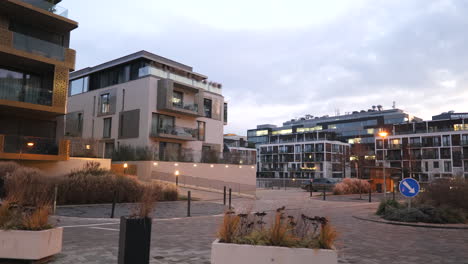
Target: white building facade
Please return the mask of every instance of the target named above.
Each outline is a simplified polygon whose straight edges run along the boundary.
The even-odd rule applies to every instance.
[[[223,128],[227,120],[227,105],[222,94],[221,84],[208,82],[206,76],[194,72],[191,67],[145,51],[141,51],[94,67],[84,69],[71,73],[65,130],[65,136],[72,139],[93,139],[96,143],[92,146],[99,157],[112,157],[113,153],[125,146],[142,149],[153,154],[155,160],[178,160],[183,157],[192,161],[200,161],[203,151],[222,152],[223,146]],[[90,148],[89,144],[75,147]]]

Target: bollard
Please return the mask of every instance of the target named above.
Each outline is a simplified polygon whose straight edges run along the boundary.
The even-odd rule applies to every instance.
[[[229,211],[232,207],[231,208],[231,203],[232,199],[231,201],[232,197],[232,190],[233,189],[229,188]]]
[[[223,205],[226,205],[226,186],[224,186],[223,197]]]
[[[326,188],[324,185],[323,192],[323,199],[325,202],[326,198]]]
[[[190,217],[191,215],[191,191],[188,191],[187,199],[188,203],[187,212],[187,217]]]
[[[310,197],[314,196],[313,195],[313,187],[311,182],[310,184],[310,188],[309,186],[310,192]]]
[[[393,187],[393,201],[395,201],[395,187]]]
[[[59,186],[55,185],[54,192],[54,196],[53,211],[54,216],[56,212],[57,197],[58,191],[58,187]]]
[[[117,192],[115,189],[113,196],[112,207],[111,212],[111,216],[109,217],[114,218],[114,216],[116,201]]]
[[[176,187],[178,187],[178,176],[176,176]]]
[[[371,193],[372,192],[370,188],[369,191],[369,203],[371,203],[372,202]]]

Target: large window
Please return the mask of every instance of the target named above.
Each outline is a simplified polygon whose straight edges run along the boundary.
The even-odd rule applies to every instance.
[[[104,118],[103,133],[103,138],[110,138],[111,136],[112,120],[112,118]]]
[[[198,123],[198,140],[205,141],[205,135],[206,127],[206,123],[202,121],[197,121]]]
[[[108,93],[101,95],[100,107],[100,111],[102,114],[109,113],[110,111],[110,94]]]
[[[449,161],[444,161],[444,172],[451,172],[452,170],[451,166],[451,162]]]
[[[178,91],[173,91],[173,95],[172,102],[174,106],[181,108],[183,108],[183,93]]]
[[[4,68],[0,68],[0,99],[45,105],[52,105],[52,100],[53,94],[52,85],[42,76],[35,74],[12,70]]]
[[[211,118],[212,116],[212,100],[210,99],[205,98],[204,101],[204,107],[205,117]]]
[[[88,77],[85,77],[70,81],[70,96],[83,93],[88,91],[88,82],[89,78]]]
[[[227,123],[228,119],[228,107],[227,103],[224,103],[224,122]]]

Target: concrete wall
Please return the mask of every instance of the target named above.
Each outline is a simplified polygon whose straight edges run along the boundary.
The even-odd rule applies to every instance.
[[[29,167],[37,168],[43,171],[45,175],[49,176],[54,177],[60,176],[68,173],[74,170],[81,169],[85,166],[87,162],[98,162],[101,168],[111,170],[111,159],[80,158],[71,158],[66,161],[16,161],[20,164]]]
[[[209,188],[222,189],[224,185],[233,188],[233,192],[254,192],[256,184],[256,166],[252,165],[215,164],[203,163],[170,162],[152,161],[130,161],[128,162],[116,162],[112,165],[119,164],[123,166],[124,163],[137,166],[137,175],[139,179],[147,181],[157,179],[161,179],[174,182],[176,171],[179,173],[179,183],[184,184],[183,180],[184,176],[190,186],[198,183],[200,187],[205,187]]]

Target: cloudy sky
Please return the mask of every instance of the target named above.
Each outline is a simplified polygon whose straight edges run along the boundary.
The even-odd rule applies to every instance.
[[[229,103],[229,124],[224,131],[246,135],[246,130],[259,124],[270,123],[280,125],[283,121],[305,115],[331,115],[365,109],[378,104],[390,109],[394,100],[397,107],[426,119],[443,111],[468,111],[468,33],[468,1],[392,0],[385,1],[359,0],[350,1],[326,0],[243,0],[231,1],[209,0],[180,0],[176,1],[158,0],[64,0],[60,5],[69,9],[69,17],[79,22],[79,28],[73,31],[71,47],[77,50],[77,69],[98,64],[142,49],[192,66],[196,72],[207,75],[212,80],[223,84],[223,93]]]

